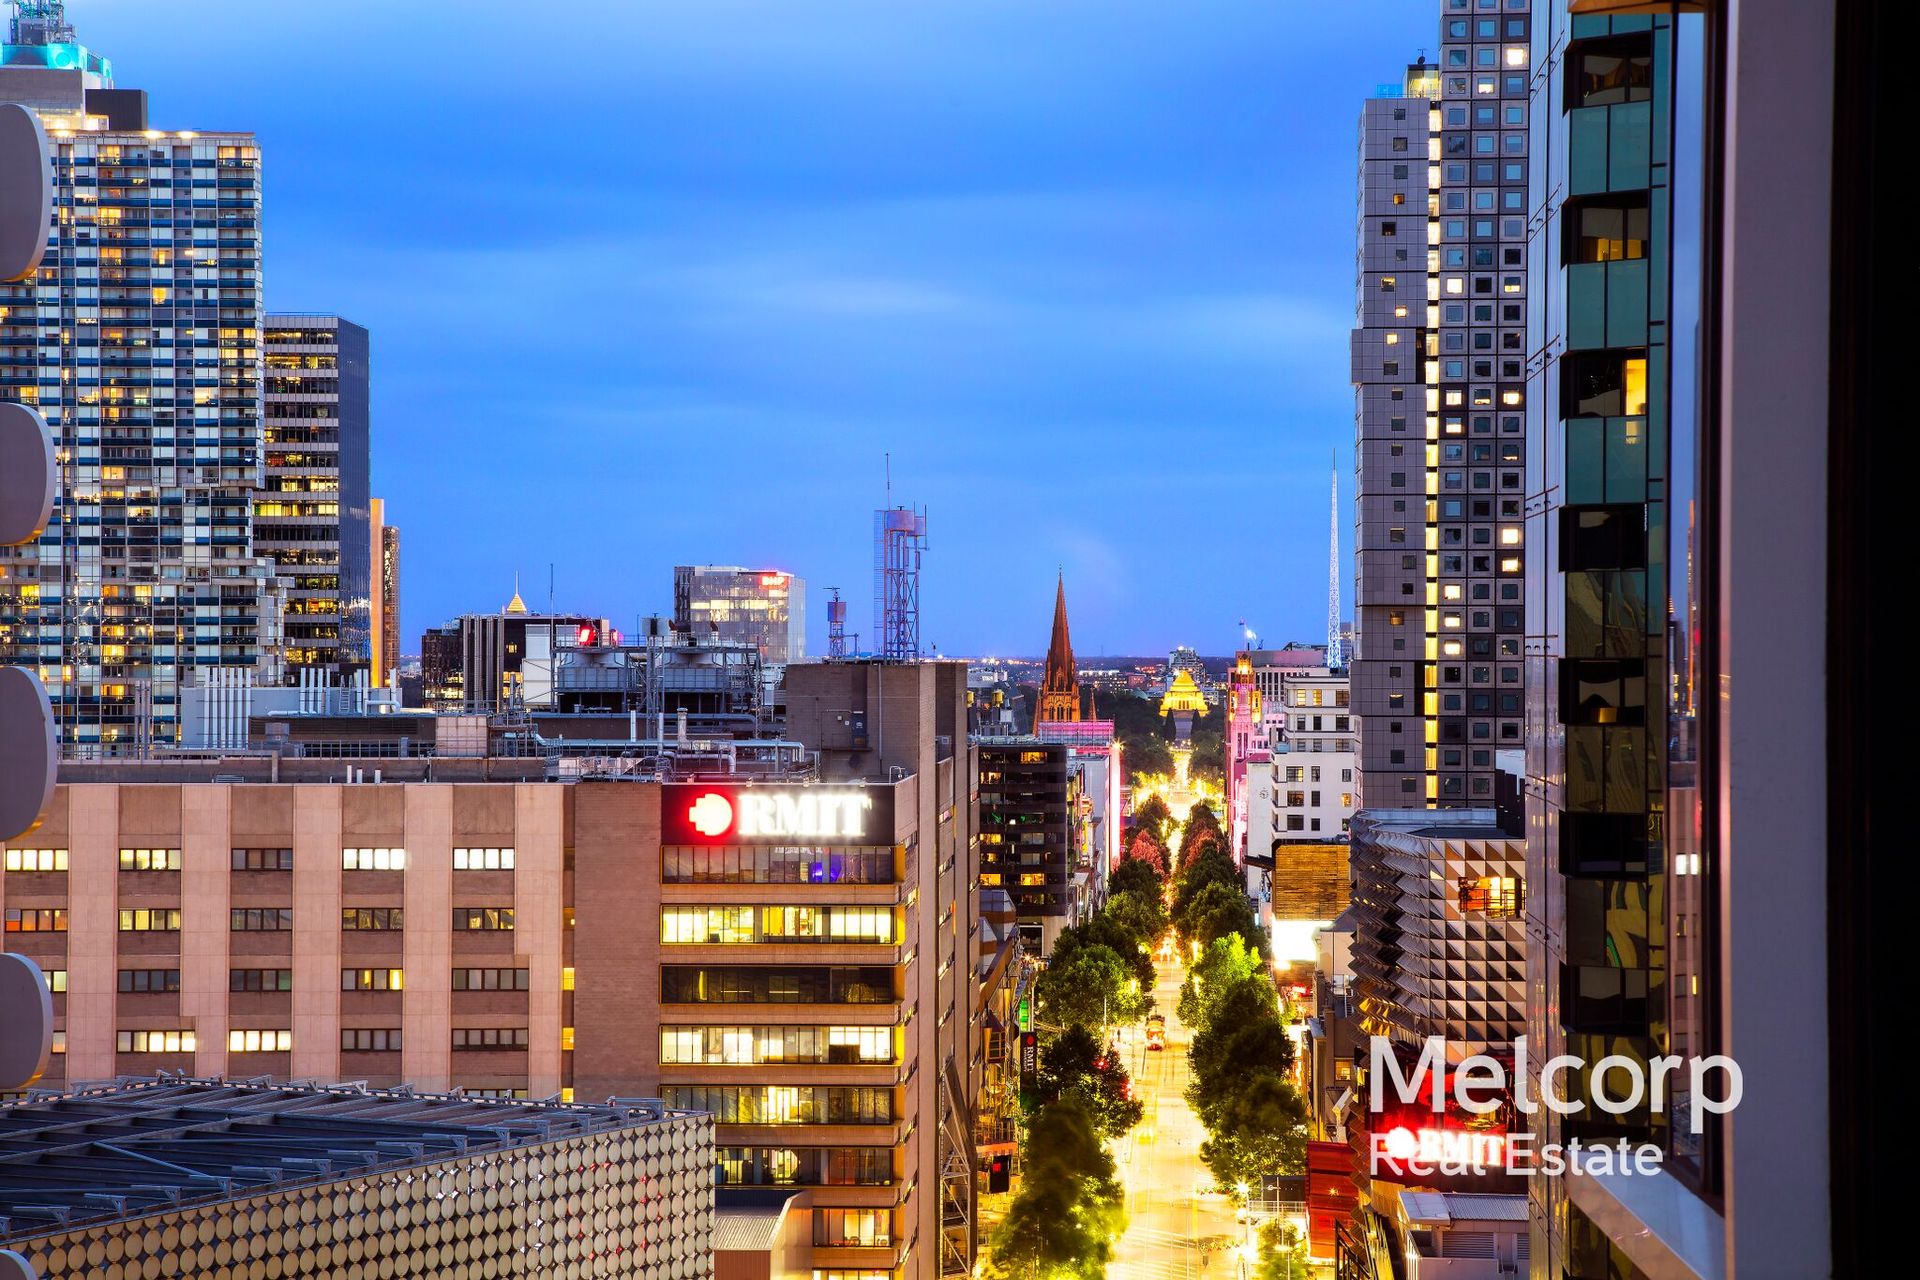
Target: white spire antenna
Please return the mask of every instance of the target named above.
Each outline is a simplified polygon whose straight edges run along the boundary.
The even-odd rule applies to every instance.
[[[1331,471],[1329,576],[1326,660],[1329,668],[1337,670],[1346,667],[1346,658],[1340,628],[1338,469],[1336,454]]]

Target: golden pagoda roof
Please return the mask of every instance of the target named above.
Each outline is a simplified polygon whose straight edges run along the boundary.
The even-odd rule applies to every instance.
[[[516,573],[514,594],[503,610],[505,615],[526,615],[530,612],[518,589],[518,576]]]
[[[1207,711],[1207,702],[1189,672],[1183,668],[1176,671],[1161,702],[1160,711],[1161,716],[1177,713],[1190,713],[1204,716]]]

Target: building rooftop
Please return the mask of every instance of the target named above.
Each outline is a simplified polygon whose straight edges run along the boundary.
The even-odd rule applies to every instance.
[[[162,1078],[133,1080],[0,1106],[0,1243],[10,1236],[238,1197],[308,1183],[327,1183],[380,1170],[425,1165],[692,1115],[649,1100],[606,1105],[566,1104],[347,1087],[279,1086]]]
[[[1449,1225],[1460,1223],[1509,1222],[1525,1224],[1528,1220],[1527,1197],[1523,1195],[1496,1195],[1465,1193],[1402,1191],[1401,1200],[1410,1221],[1420,1225]]]

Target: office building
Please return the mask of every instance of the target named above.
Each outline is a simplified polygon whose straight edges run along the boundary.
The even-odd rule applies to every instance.
[[[0,398],[37,406],[53,431],[63,460],[56,509],[38,544],[0,552],[0,662],[37,669],[52,701],[65,753],[108,756],[174,740],[183,673],[215,667],[249,668],[263,684],[279,679],[281,607],[271,565],[257,558],[250,533],[254,492],[262,482],[260,148],[250,132],[150,130],[143,93],[115,88],[108,60],[78,44],[57,0],[15,14],[0,63],[0,101],[30,106],[50,135],[56,215],[41,269],[29,280],[0,286]]]
[[[1519,746],[1523,727],[1520,648],[1524,629],[1525,330],[1527,321],[1526,221],[1529,9],[1526,0],[1445,0],[1439,63],[1409,66],[1403,83],[1364,104],[1361,132],[1358,300],[1351,372],[1356,388],[1358,654],[1353,663],[1355,708],[1363,719],[1360,802],[1371,809],[1488,805],[1495,792],[1497,750]]]
[[[283,632],[286,671],[291,678],[308,669],[344,678],[359,670],[371,670],[375,597],[373,526],[369,492],[370,442],[369,338],[365,328],[333,315],[271,314],[265,322],[265,478],[254,499],[253,532],[256,551],[273,562],[286,589]]]
[[[1529,544],[1558,551],[1529,561],[1528,928],[1536,987],[1530,1031],[1536,1054],[1727,1055],[1745,1068],[1738,1109],[1695,1123],[1685,1090],[1665,1110],[1534,1117],[1535,1141],[1625,1138],[1659,1144],[1665,1159],[1654,1175],[1532,1179],[1535,1276],[1565,1278],[1870,1274],[1885,1267],[1886,1189],[1900,1185],[1887,1106],[1903,1089],[1889,1018],[1904,969],[1891,941],[1912,927],[1873,833],[1899,827],[1893,789],[1912,719],[1889,683],[1887,636],[1896,633],[1906,469],[1887,463],[1898,451],[1897,203],[1891,195],[1904,33],[1893,10],[1821,0],[1730,0],[1729,4],[1614,15],[1591,3],[1545,5],[1533,43],[1535,160],[1530,268],[1556,301],[1537,330],[1530,412]],[[1590,1102],[1595,1082],[1574,1075],[1568,1096]],[[1780,752],[1780,724],[1804,750]]]
[[[1526,853],[1517,806],[1506,809],[1466,809],[1441,813],[1413,810],[1369,810],[1356,817],[1350,851],[1354,921],[1351,957],[1361,1022],[1366,1032],[1418,1048],[1430,1036],[1445,1036],[1453,1059],[1476,1053],[1507,1051],[1526,1028],[1527,994],[1522,905]]]
[[[709,565],[677,566],[674,571],[674,626],[701,641],[753,646],[764,663],[773,667],[806,659],[806,605],[804,580],[781,570]]]
[[[1048,742],[1029,735],[976,737],[979,764],[980,886],[1003,889],[1012,899],[1027,952],[1037,956],[1048,956],[1060,931],[1076,922],[1076,842],[1074,837],[1075,781],[1069,766],[1069,746],[1064,742]]]
[[[422,660],[428,706],[444,710],[494,711],[522,704],[522,672],[529,653],[531,636],[540,638],[543,653],[551,655],[565,643],[599,639],[602,634],[618,637],[608,620],[573,614],[535,614],[526,604],[516,587],[511,599],[496,613],[466,615],[422,635]]]
[[[441,739],[426,760],[328,753],[70,764],[42,828],[5,848],[0,890],[8,946],[37,960],[53,987],[58,1037],[48,1085],[158,1072],[316,1080],[571,1099],[650,1097],[716,1114],[723,1207],[732,1187],[809,1189],[813,1267],[905,1277],[965,1272],[971,1264],[974,1094],[985,1050],[975,984],[974,760],[965,740],[965,673],[962,664],[815,663],[789,668],[789,741],[663,739],[604,744],[571,727],[548,755],[490,759],[484,718],[471,753]]]
[[[715,1229],[712,1118],[633,1100],[598,1106],[492,1100],[418,1092],[165,1079],[124,1082],[12,1105],[0,1112],[0,1245],[19,1254],[39,1277],[267,1275],[322,1278],[375,1272],[436,1277],[587,1274],[622,1277],[711,1275]]]

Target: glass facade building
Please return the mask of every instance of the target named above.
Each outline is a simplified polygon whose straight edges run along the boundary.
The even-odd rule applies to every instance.
[[[783,571],[729,566],[676,566],[674,573],[674,624],[678,630],[692,633],[702,642],[748,645],[757,649],[764,663],[776,666],[806,658],[805,580]]]
[[[311,668],[339,676],[371,668],[373,631],[370,612],[376,604],[369,485],[369,342],[366,328],[331,315],[273,315],[266,324],[265,473],[253,510],[255,549],[272,560],[286,588],[284,639],[288,674]]]

